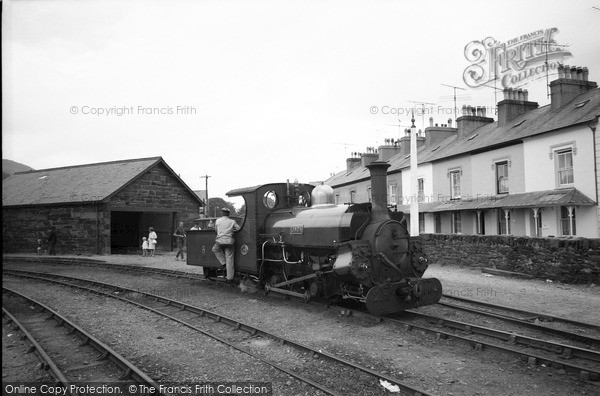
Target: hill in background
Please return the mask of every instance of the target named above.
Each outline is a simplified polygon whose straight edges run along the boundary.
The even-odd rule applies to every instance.
[[[34,170],[34,169],[26,165],[10,160],[6,159],[2,159],[2,180],[15,173],[25,171]]]

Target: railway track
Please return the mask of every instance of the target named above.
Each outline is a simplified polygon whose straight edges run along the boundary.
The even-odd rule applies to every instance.
[[[600,331],[600,326],[597,325],[562,317],[536,312],[528,311],[511,307],[504,306],[445,294],[443,294],[444,301],[440,301],[442,305],[478,313],[486,313],[488,308],[491,312],[497,311],[500,316],[506,316],[528,322],[555,323],[573,325],[582,328]],[[457,302],[464,305],[453,304],[444,300]]]
[[[106,297],[110,297],[162,316],[216,340],[271,366],[329,395],[358,394],[365,394],[365,384],[377,394],[381,393],[383,380],[390,387],[409,395],[428,395],[429,393],[386,374],[318,349],[291,340],[282,336],[258,328],[215,312],[161,296],[149,293],[100,282],[60,275],[5,269],[3,275],[14,276],[42,282],[51,282],[58,285],[85,290]],[[330,381],[339,377],[341,372],[354,380],[346,384],[343,389],[334,389]],[[360,384],[360,389],[353,389],[354,384]]]
[[[600,356],[597,348],[600,344],[600,338],[592,336],[598,330],[598,326],[586,323],[490,304],[481,304],[477,301],[465,299],[454,298],[459,304],[443,301],[439,305],[448,309],[464,311],[479,316],[483,316],[510,323],[535,329],[537,336],[518,334],[515,330],[505,331],[464,321],[448,319],[448,315],[437,315],[427,314],[420,310],[407,311],[410,315],[410,321],[378,317],[373,319],[390,321],[406,329],[418,329],[432,334],[436,337],[457,339],[470,345],[476,350],[489,349],[497,350],[519,356],[529,365],[550,366],[576,375],[583,380],[598,380],[600,373]],[[175,277],[205,281],[205,276],[177,271],[126,265],[100,264],[100,266],[129,272],[138,271]],[[540,321],[555,323],[565,323],[572,327],[570,331],[542,325]],[[551,336],[563,337],[562,339],[546,340]],[[445,296],[449,300],[453,300],[452,296]]]
[[[140,369],[84,329],[47,306],[12,289],[3,287],[4,294],[2,314],[5,322],[21,334],[21,338],[30,344],[29,352],[35,352],[40,361],[40,367],[48,372],[54,379],[47,389],[60,389],[61,394],[76,395],[90,393],[107,393],[128,392],[131,384],[142,385],[158,389],[158,385]]]
[[[490,303],[455,297],[448,296],[444,296],[444,300],[440,301],[438,305],[452,309],[462,311],[480,316],[484,316],[542,332],[577,341],[593,346],[600,346],[600,326],[583,322],[555,316],[522,310]],[[449,302],[453,300],[457,302]]]
[[[407,311],[403,314],[382,317],[373,315],[360,308],[352,307],[345,307],[344,314],[349,316],[353,315],[365,318],[375,322],[385,322],[393,324],[406,331],[420,331],[429,334],[439,340],[451,339],[467,344],[477,351],[492,350],[517,356],[529,366],[535,366],[552,367],[559,370],[576,375],[580,379],[586,381],[600,381],[600,352],[593,349],[566,344],[539,338],[520,335],[513,331],[505,331],[490,327],[480,326],[414,310]]]

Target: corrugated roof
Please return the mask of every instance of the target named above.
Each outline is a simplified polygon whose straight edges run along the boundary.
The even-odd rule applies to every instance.
[[[151,158],[135,159],[102,163],[38,170],[16,173],[3,181],[2,206],[12,206],[69,203],[81,203],[101,201],[111,196],[148,169],[163,160],[160,156]]]
[[[523,208],[547,207],[560,206],[592,206],[596,204],[594,200],[591,199],[575,188],[565,188],[567,189],[548,190],[523,193],[483,196],[475,198],[452,200],[437,202],[426,202],[419,205],[419,212],[425,213],[455,211],[471,210]],[[410,212],[410,205],[401,205],[396,209],[406,212]]]
[[[465,138],[458,139],[456,136],[452,136],[438,143],[433,147],[419,147],[418,152],[418,164],[433,162],[460,155],[472,154],[500,146],[515,144],[525,138],[550,132],[571,126],[590,122],[600,115],[600,89],[594,89],[589,92],[580,95],[560,109],[552,110],[550,105],[533,110],[517,117],[506,125],[499,127],[497,122],[485,125],[475,130]],[[334,187],[369,179],[369,174],[366,168],[360,166],[350,172],[343,171],[329,178],[325,183]],[[410,166],[410,158],[402,154],[397,154],[386,161],[391,164],[388,173],[394,173]]]

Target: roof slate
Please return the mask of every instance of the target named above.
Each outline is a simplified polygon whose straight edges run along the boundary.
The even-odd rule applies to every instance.
[[[550,132],[571,126],[593,121],[596,117],[600,116],[600,89],[597,88],[580,95],[560,109],[552,110],[550,104],[530,111],[517,117],[506,125],[499,127],[497,121],[483,126],[475,130],[465,138],[460,139],[456,136],[452,136],[438,143],[433,147],[419,147],[418,152],[418,164],[433,162],[461,155],[472,154],[504,145],[516,144],[526,138]],[[349,172],[343,171],[329,178],[325,183],[334,187],[369,179],[369,174],[366,168],[360,166]],[[388,173],[395,173],[410,166],[410,158],[402,154],[397,154],[386,161],[391,164]],[[579,107],[576,105],[588,101],[584,105]],[[476,135],[472,140],[466,138]]]
[[[161,157],[135,159],[40,170],[36,170],[16,173],[2,182],[2,206],[16,206],[67,203],[90,203],[104,200],[122,188],[142,173],[159,162],[164,162]]]

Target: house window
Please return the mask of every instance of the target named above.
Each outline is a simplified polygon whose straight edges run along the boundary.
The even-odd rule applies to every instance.
[[[561,209],[561,220],[562,236],[572,236],[576,235],[576,226],[575,207],[564,207],[564,205]],[[569,209],[571,213],[569,216]]]
[[[451,199],[460,199],[461,196],[460,191],[460,171],[458,170],[454,170],[449,173],[450,181],[450,187]]]
[[[424,233],[425,231],[425,214],[423,213],[419,213],[419,233]]]
[[[355,203],[356,195],[356,191],[354,190],[350,190],[350,203]]]
[[[500,162],[496,164],[496,190],[497,194],[509,193],[508,182],[508,161],[503,161],[505,162]]]
[[[452,212],[451,217],[451,221],[452,233],[456,233],[457,234],[461,233],[461,221],[462,219],[461,212]]]
[[[441,225],[441,217],[440,213],[435,213],[434,215],[435,229],[435,233],[441,233],[442,226]]]
[[[418,192],[418,196],[417,197],[418,201],[416,202],[424,202],[425,195],[424,190],[424,179],[422,178],[418,178],[420,179],[417,179]]]
[[[388,185],[388,203],[389,205],[393,205],[397,204],[397,185],[394,183]]]
[[[557,170],[557,174],[559,188],[560,187],[574,184],[573,165],[573,152],[571,148],[567,149],[558,151],[556,152]]]
[[[498,209],[498,234],[501,235],[505,235],[510,234],[510,211],[506,211],[502,209]]]
[[[372,192],[371,187],[368,187],[367,190],[368,202],[372,202]]]

